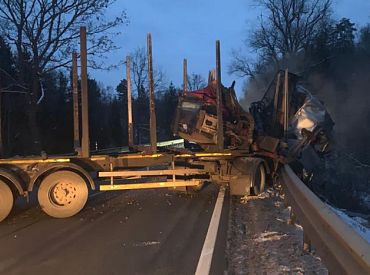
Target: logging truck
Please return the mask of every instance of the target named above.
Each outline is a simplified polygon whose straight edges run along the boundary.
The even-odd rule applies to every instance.
[[[52,217],[59,218],[71,217],[82,210],[92,192],[155,188],[169,188],[181,191],[200,188],[204,183],[209,182],[229,185],[231,194],[240,196],[257,195],[263,191],[267,182],[276,176],[280,164],[295,158],[304,146],[321,138],[319,143],[325,148],[326,141],[322,134],[322,127],[313,127],[320,124],[319,120],[309,121],[309,116],[302,122],[298,116],[296,124],[310,134],[299,132],[302,136],[293,146],[288,146],[289,121],[304,106],[303,102],[293,110],[288,108],[294,100],[296,91],[295,76],[284,71],[278,73],[262,101],[253,105],[248,113],[241,107],[235,95],[234,84],[227,88],[221,84],[220,52],[220,43],[216,41],[216,71],[210,76],[208,86],[198,91],[186,91],[186,66],[184,66],[184,92],[180,96],[172,127],[174,135],[197,145],[198,149],[171,147],[171,143],[157,143],[155,113],[151,37],[148,33],[148,70],[150,102],[150,145],[134,145],[131,100],[130,57],[126,61],[128,88],[128,152],[98,153],[92,154],[90,150],[89,132],[87,73],[86,29],[82,26],[80,35],[81,89],[78,89],[77,54],[73,54],[73,82],[74,142],[75,152],[69,155],[57,156],[43,155],[18,158],[0,159],[0,221],[4,220],[10,213],[17,197],[28,198],[32,192],[37,192],[38,203],[43,211]],[[307,122],[312,129],[307,130]]]

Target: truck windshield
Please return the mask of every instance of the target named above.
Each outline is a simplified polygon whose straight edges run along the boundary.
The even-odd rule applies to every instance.
[[[184,101],[183,103],[182,101],[182,109],[188,111],[197,112],[200,108],[200,104],[195,102]]]

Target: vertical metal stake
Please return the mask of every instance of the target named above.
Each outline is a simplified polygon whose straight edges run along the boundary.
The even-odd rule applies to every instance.
[[[4,153],[3,135],[3,121],[2,114],[3,110],[2,105],[3,107],[2,100],[2,91],[0,90],[0,157],[3,157]],[[1,82],[0,84],[0,88],[1,90]]]
[[[114,185],[114,178],[112,175],[110,178],[110,185]],[[113,172],[113,164],[114,163],[110,162],[110,171]]]
[[[174,160],[172,160],[171,165],[172,170],[175,170],[175,164]],[[176,181],[176,177],[174,173],[172,176],[172,181],[175,182]]]
[[[213,69],[209,72],[208,79],[208,85],[210,85],[215,79],[216,81],[216,73],[215,69]]]
[[[275,89],[274,102],[274,107],[273,120],[272,122],[274,126],[277,121],[278,114],[279,112],[278,108],[279,100],[279,96],[280,86],[281,76],[280,71],[277,76],[277,81]]]
[[[129,56],[127,56],[126,59],[126,70],[127,88],[127,92],[128,112],[128,143],[129,147],[133,147],[134,146],[133,131],[132,112],[132,99],[131,82],[130,69],[130,65],[131,61]]]
[[[284,134],[285,140],[287,137],[288,126],[289,110],[289,90],[288,73],[288,69],[285,70],[284,90],[284,104],[283,102],[284,108]]]
[[[157,151],[157,144],[156,123],[155,105],[154,86],[153,70],[152,55],[152,42],[151,35],[149,32],[147,35],[148,61],[148,66],[149,88],[150,98],[149,96],[150,104],[150,133],[151,149],[152,153],[156,153]]]
[[[183,82],[184,88],[184,95],[188,90],[188,85],[187,70],[187,59],[184,59],[183,64],[183,74],[184,72],[183,80],[184,84]]]
[[[79,104],[78,83],[78,78],[77,57],[77,53],[73,51],[72,58],[72,83],[73,105],[73,111],[74,133],[74,149],[80,157],[81,153],[81,143],[80,138],[79,117]]]
[[[218,120],[217,131],[217,145],[219,150],[222,151],[224,148],[223,117],[222,106],[222,93],[221,72],[221,68],[220,47],[220,42],[218,39],[216,42],[216,58],[217,88],[217,116]]]
[[[86,27],[80,27],[80,41],[81,63],[81,92],[82,114],[82,157],[86,158],[90,157],[90,146],[89,133],[88,100],[88,93],[87,70],[87,56],[86,33]]]

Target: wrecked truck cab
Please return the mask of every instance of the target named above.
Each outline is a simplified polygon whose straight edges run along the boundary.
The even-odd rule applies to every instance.
[[[313,145],[315,146],[317,151],[323,153],[329,150],[334,123],[329,113],[324,105],[318,98],[314,96],[306,89],[301,85],[297,85],[296,89],[296,93],[302,95],[300,96],[305,98],[302,104],[290,119],[290,126],[289,131],[299,140],[303,140],[308,133],[314,133],[315,137],[313,141]]]
[[[213,114],[209,112],[207,113],[204,108],[205,108],[201,101],[195,98],[187,96],[183,96],[179,101],[174,127],[175,134],[177,134],[181,137],[187,140],[200,144],[217,144],[217,117]]]
[[[211,80],[207,87],[196,91],[186,92],[180,96],[175,118],[173,124],[173,133],[189,141],[196,143],[205,149],[209,149],[217,144],[218,123],[217,116],[217,97],[216,93],[217,89],[217,81]],[[234,149],[243,149],[248,150],[253,140],[253,134],[254,124],[253,117],[241,107],[236,97],[233,83],[231,87],[227,88],[222,85],[222,107],[224,142],[225,148]]]
[[[248,112],[243,109],[237,100],[234,89],[234,84],[228,88],[221,85],[222,111],[223,120],[224,148],[228,150],[238,150],[251,157],[261,158],[270,163],[271,168],[278,167],[277,163],[287,163],[300,162],[309,170],[319,163],[321,154],[326,153],[331,142],[331,134],[334,124],[325,106],[302,85],[298,76],[281,70],[272,81],[263,98],[259,101],[252,104]],[[174,134],[198,145],[204,150],[218,150],[217,143],[218,128],[217,109],[217,82],[214,80],[209,82],[208,86],[197,91],[187,92],[180,96],[176,114],[173,126]]]
[[[274,148],[279,156],[283,157],[285,163],[291,164],[297,175],[307,175],[301,179],[309,178],[314,169],[322,164],[321,157],[325,154],[329,153],[332,142],[332,134],[334,123],[328,111],[322,102],[308,91],[301,82],[299,76],[285,71],[279,71],[269,86],[262,100],[251,104],[250,111],[255,120],[255,130],[256,142],[259,147],[264,149],[264,139],[275,141],[276,146]],[[281,141],[279,145],[277,141]]]
[[[294,140],[303,145],[310,144],[315,148],[317,152],[327,152],[331,139],[331,134],[333,129],[334,123],[329,113],[323,103],[309,92],[300,81],[300,77],[296,74],[279,71],[269,86],[261,101],[251,103],[250,111],[255,120],[256,135],[265,135],[274,137],[279,139]],[[287,89],[285,86],[287,82]]]

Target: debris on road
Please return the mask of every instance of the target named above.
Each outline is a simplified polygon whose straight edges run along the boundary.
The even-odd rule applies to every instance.
[[[324,274],[328,274],[328,272],[319,258],[312,253],[303,252],[303,232],[301,227],[297,225],[289,225],[287,222],[289,218],[289,210],[284,207],[284,203],[281,197],[275,191],[269,190],[260,196],[242,203],[236,198],[232,199],[231,211],[230,216],[227,249],[228,270],[230,274],[280,274],[284,273],[303,274],[307,273]]]
[[[158,241],[144,241],[142,242],[138,242],[133,244],[134,247],[144,247],[156,245],[158,245],[161,243]]]

